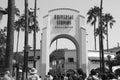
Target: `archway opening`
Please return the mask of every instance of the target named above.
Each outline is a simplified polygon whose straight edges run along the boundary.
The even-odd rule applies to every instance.
[[[50,49],[50,54],[49,59],[50,63],[49,67],[50,65],[50,71],[53,73],[55,73],[59,75],[62,74],[66,73],[69,69],[70,70],[76,71],[78,67],[78,47],[79,47],[76,40],[72,37],[67,35],[68,36],[58,36],[54,38],[51,42]]]

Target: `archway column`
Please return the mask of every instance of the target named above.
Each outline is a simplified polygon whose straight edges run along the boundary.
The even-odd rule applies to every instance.
[[[44,33],[46,34],[42,34],[42,38],[41,47],[41,52],[40,57],[41,55],[41,59],[40,62],[41,60],[40,65],[40,74],[42,79],[44,79],[46,74],[49,72],[49,58],[50,50],[49,52],[50,48],[49,50],[50,40],[50,35],[49,31],[46,30],[49,30],[45,28]]]

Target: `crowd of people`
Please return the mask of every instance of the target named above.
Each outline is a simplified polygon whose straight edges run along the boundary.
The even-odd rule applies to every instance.
[[[98,72],[94,69],[93,68],[90,72],[89,77],[88,75],[87,80],[120,80],[117,74],[116,76],[115,73],[111,72],[107,72],[103,73]]]
[[[102,74],[101,74],[94,69],[91,70],[89,75],[87,76],[85,72],[80,68],[75,71],[77,72],[71,73],[57,74],[53,74],[50,72],[48,72],[48,73],[43,80],[120,80],[120,77],[114,73],[110,73],[110,72]],[[32,68],[29,70],[29,74],[27,80],[42,80],[41,76],[37,74],[37,70],[38,69]],[[9,72],[8,70],[4,72],[4,75],[0,80],[15,80],[12,76],[10,72],[10,70]]]
[[[103,74],[99,72],[94,69],[91,70],[89,75],[87,76],[85,72],[80,68],[81,69],[79,69],[75,72],[71,74],[67,73],[68,74],[57,75],[53,75],[49,73],[48,72],[48,76],[43,80],[120,80],[120,79],[119,75],[114,74],[116,73],[110,72],[106,72]],[[52,78],[49,77],[52,76]]]
[[[78,69],[77,72],[69,73],[64,74],[66,73],[63,74],[51,74],[49,71],[48,73],[45,77],[44,80],[85,80],[85,79],[87,76],[85,72],[84,73],[82,69]]]

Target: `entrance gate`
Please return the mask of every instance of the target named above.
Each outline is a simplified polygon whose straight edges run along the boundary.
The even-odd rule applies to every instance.
[[[44,28],[42,29],[41,42],[41,50],[40,71],[41,72],[40,75],[41,75],[43,79],[49,70],[49,60],[50,50],[50,46],[54,40],[58,39],[59,38],[67,38],[71,40],[75,45],[76,46],[77,58],[77,68],[82,68],[84,72],[88,73],[87,72],[88,66],[88,59],[86,51],[86,30],[82,27],[86,26],[84,25],[85,19],[83,16],[79,15],[79,11],[73,9],[67,8],[57,8],[59,9],[55,9],[48,11],[48,15],[44,16],[43,19]]]

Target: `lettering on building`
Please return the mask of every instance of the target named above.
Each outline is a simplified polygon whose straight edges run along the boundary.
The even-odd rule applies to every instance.
[[[56,25],[55,28],[72,28],[71,23],[72,25],[73,15],[54,15],[54,20],[56,21]]]

